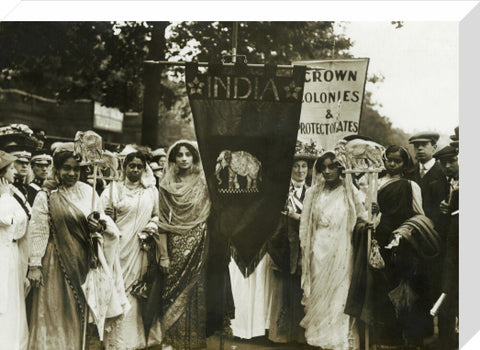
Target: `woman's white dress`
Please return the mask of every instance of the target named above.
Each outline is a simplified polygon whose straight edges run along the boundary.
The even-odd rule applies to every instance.
[[[353,349],[358,349],[358,336],[350,316],[344,313],[353,267],[353,255],[351,239],[353,229],[351,221],[346,219],[349,208],[345,186],[339,186],[332,190],[325,188],[321,191],[317,192],[315,198],[308,198],[308,193],[305,202],[310,201],[311,209],[311,226],[307,233],[301,229],[302,259],[309,264],[310,277],[302,269],[302,286],[304,290],[304,296],[302,302],[305,308],[305,316],[300,325],[305,328],[305,336],[308,344],[328,349],[342,350]],[[306,219],[302,214],[302,220]]]
[[[106,329],[105,342],[107,349],[122,350],[144,348],[145,344],[144,329],[140,305],[137,298],[130,294],[132,286],[137,280],[141,279],[147,268],[147,254],[140,249],[138,234],[154,219],[158,220],[158,190],[153,186],[145,187],[141,185],[132,189],[127,188],[123,183],[114,183],[113,190],[110,192],[110,183],[101,195],[102,208],[113,206],[116,210],[116,224],[121,234],[120,241],[120,261],[126,294],[131,307],[125,315]],[[159,345],[163,339],[159,321],[152,326],[149,335],[148,346]]]
[[[23,238],[26,232],[28,222],[28,218],[26,212],[11,194],[4,194],[0,196],[0,349],[19,350],[26,349],[28,344],[28,331],[25,306],[25,288],[28,259],[27,251],[22,248],[27,246]]]
[[[265,336],[265,330],[269,328],[269,321],[271,301],[271,293],[270,289],[271,281],[271,267],[270,269],[271,259],[267,252],[253,272],[246,279],[243,275],[233,259],[230,260],[229,268],[232,292],[235,306],[235,318],[231,320],[231,326],[234,336],[245,339],[261,336]]]

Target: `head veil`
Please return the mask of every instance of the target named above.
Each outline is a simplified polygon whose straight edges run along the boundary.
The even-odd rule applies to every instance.
[[[335,161],[345,170],[345,165],[336,157],[334,151],[326,151],[315,161],[312,172],[312,186],[307,190],[300,222],[299,234],[300,238],[302,253],[302,279],[301,283],[306,297],[310,296],[311,277],[310,258],[312,246],[311,247],[312,236],[318,224],[314,222],[313,213],[315,202],[321,193],[326,190],[325,185],[325,179],[321,172],[317,172],[317,162],[321,162],[327,154],[331,154],[335,157]],[[348,211],[347,215],[340,214],[338,220],[348,220],[348,230],[352,232],[356,223],[357,217],[363,214],[364,209],[356,193],[358,191],[354,187],[351,174],[346,174],[341,180],[341,186],[345,187],[346,198],[348,202]]]
[[[210,201],[203,170],[200,159],[198,148],[195,142],[184,140],[179,140],[170,147],[167,153],[168,164],[167,162],[164,176],[160,182],[159,187],[160,196],[159,199],[159,232],[173,232],[179,234],[184,234],[199,224],[206,221],[210,212]],[[188,144],[194,147],[198,161],[193,163],[191,170],[191,176],[180,182],[178,175],[178,168],[174,161],[169,160],[172,151],[176,146],[182,144]]]

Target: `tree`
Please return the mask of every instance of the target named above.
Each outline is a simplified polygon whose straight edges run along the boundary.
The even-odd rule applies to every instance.
[[[386,117],[381,115],[376,109],[376,107],[372,100],[370,92],[366,92],[364,98],[364,105],[361,117],[359,133],[361,135],[367,136],[371,138],[375,141],[385,146],[396,144],[397,145],[408,146],[408,140],[409,136],[402,130],[397,128],[393,128],[390,120]]]
[[[239,22],[237,48],[237,53],[246,56],[249,63],[290,64],[294,60],[316,59],[338,57],[349,57],[348,50],[351,45],[350,40],[342,35],[333,34],[333,22]],[[172,34],[169,43],[171,55],[178,55],[181,49],[195,41],[198,52],[195,57],[200,61],[220,60],[223,55],[231,54],[233,22],[182,22],[171,27]]]
[[[148,52],[147,46],[150,36],[150,28],[144,23],[132,22],[120,24],[105,22],[1,22],[0,27],[0,87],[21,89],[31,93],[57,99],[60,103],[65,100],[92,99],[110,107],[116,107],[123,111],[140,110],[143,87],[142,79],[143,63]]]

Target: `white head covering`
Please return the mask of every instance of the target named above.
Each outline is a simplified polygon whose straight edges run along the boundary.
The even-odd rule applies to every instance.
[[[316,227],[313,212],[315,201],[322,192],[326,190],[325,186],[326,182],[322,173],[317,171],[317,162],[323,161],[329,153],[334,157],[334,161],[343,167],[344,166],[340,160],[335,157],[335,152],[331,151],[325,151],[315,162],[313,168],[312,185],[307,191],[303,205],[304,205],[301,217],[299,233],[303,256],[309,256],[312,248],[311,242],[313,232]],[[341,185],[345,188],[348,204],[348,211],[347,215],[341,216],[342,220],[348,220],[348,230],[353,231],[356,223],[357,217],[363,215],[358,212],[364,209],[356,193],[358,190],[354,187],[351,174],[345,174],[345,177],[341,178]],[[302,260],[302,287],[306,296],[310,296],[311,276],[310,259],[306,258]]]

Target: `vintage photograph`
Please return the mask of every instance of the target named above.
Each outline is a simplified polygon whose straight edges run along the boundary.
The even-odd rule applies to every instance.
[[[0,350],[156,349],[161,350],[217,349],[222,350],[313,349],[330,350],[459,350],[459,23],[454,21],[398,21],[0,21]]]

